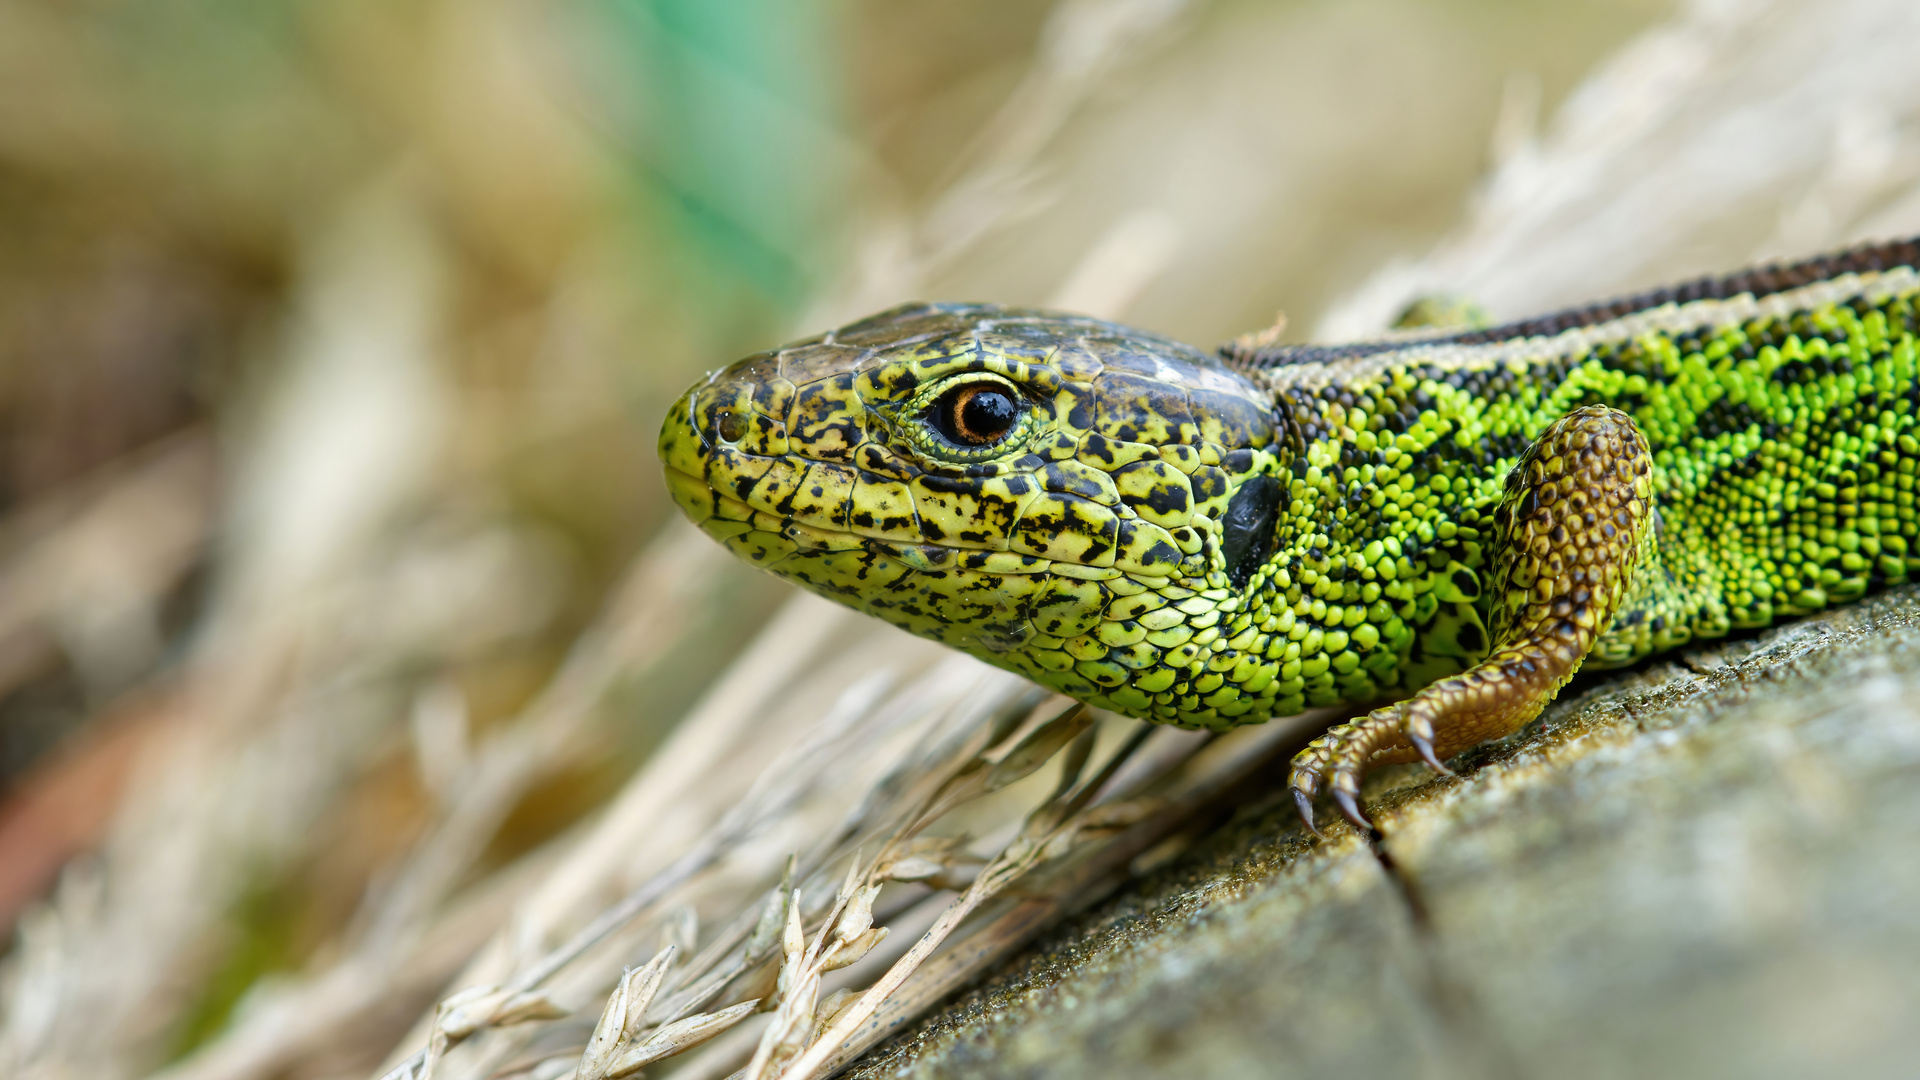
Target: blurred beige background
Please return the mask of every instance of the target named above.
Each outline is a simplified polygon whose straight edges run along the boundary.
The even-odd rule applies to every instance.
[[[1642,38],[1676,10],[1657,0],[971,0],[681,0],[247,3],[0,0],[0,919],[17,929],[6,1017],[9,1060],[54,1075],[129,1076],[230,1051],[233,1020],[278,981],[325,970],[392,927],[472,901],[474,926],[320,1037],[209,1075],[356,1075],[383,1059],[571,828],[599,813],[788,596],[783,587],[673,533],[651,446],[665,405],[703,370],[906,298],[1073,306],[1207,345],[1287,315],[1290,337],[1374,329],[1409,292],[1461,283],[1502,315],[1832,242],[1873,207],[1881,182],[1913,171],[1901,112],[1820,131],[1807,154],[1856,165],[1746,199],[1657,261],[1618,251],[1559,278],[1488,242],[1418,263],[1443,238],[1480,228],[1534,159],[1571,150],[1541,135],[1577,85],[1634,41],[1643,73],[1685,72],[1684,38]],[[1708,34],[1741,5],[1695,4],[1681,23]],[[458,825],[426,870],[417,852]]]

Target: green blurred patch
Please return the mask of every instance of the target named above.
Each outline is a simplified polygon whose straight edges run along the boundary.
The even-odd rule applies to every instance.
[[[193,1005],[184,1012],[165,1060],[177,1060],[211,1039],[224,1027],[243,998],[267,975],[294,970],[300,959],[298,945],[304,907],[302,882],[262,872],[238,899],[225,926],[219,962],[200,985]]]
[[[671,280],[702,322],[723,337],[738,337],[748,326],[771,327],[792,316],[826,281],[840,258],[850,156],[846,135],[834,6],[817,0],[619,0],[594,7],[607,39],[601,42],[607,86],[623,97],[616,114],[641,204],[660,223]]]

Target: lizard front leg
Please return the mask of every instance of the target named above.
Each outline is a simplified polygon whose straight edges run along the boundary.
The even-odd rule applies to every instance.
[[[1651,458],[1644,437],[1626,413],[1593,405],[1556,420],[1526,451],[1510,474],[1497,514],[1489,623],[1493,642],[1490,654],[1465,672],[1436,681],[1405,700],[1329,731],[1294,757],[1289,785],[1306,826],[1313,831],[1312,798],[1325,783],[1344,816],[1360,828],[1370,828],[1357,800],[1362,777],[1372,765],[1421,760],[1444,772],[1442,760],[1474,745],[1513,732],[1538,715],[1576,671],[1615,617],[1648,537],[1652,520]]]

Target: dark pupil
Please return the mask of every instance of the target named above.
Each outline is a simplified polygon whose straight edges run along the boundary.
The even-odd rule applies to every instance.
[[[947,430],[942,432],[955,442],[964,445],[983,446],[999,441],[1011,430],[1017,418],[1017,406],[1011,395],[999,387],[974,385],[961,388],[949,398],[944,410]]]

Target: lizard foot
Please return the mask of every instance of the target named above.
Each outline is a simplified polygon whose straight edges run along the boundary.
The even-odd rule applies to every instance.
[[[1645,441],[1629,416],[1597,405],[1575,411],[1548,426],[1513,469],[1497,514],[1491,598],[1494,645],[1489,655],[1464,672],[1435,681],[1410,698],[1329,730],[1294,757],[1289,786],[1311,830],[1311,799],[1326,785],[1343,815],[1357,827],[1370,828],[1357,800],[1366,771],[1376,765],[1420,760],[1445,774],[1444,759],[1482,742],[1512,733],[1539,714],[1578,668],[1617,612],[1652,520],[1651,461]]]

